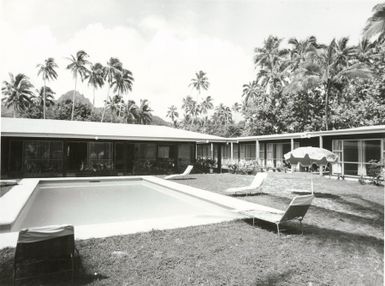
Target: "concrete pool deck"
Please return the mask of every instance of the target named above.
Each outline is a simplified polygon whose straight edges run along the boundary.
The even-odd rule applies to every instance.
[[[275,212],[274,209],[234,198],[169,181],[153,176],[120,176],[118,177],[83,177],[23,179],[0,199],[0,232],[0,249],[9,246],[15,247],[17,240],[18,232],[10,232],[12,225],[16,220],[33,193],[39,186],[39,184],[50,183],[80,182],[98,181],[105,182],[141,180],[202,200],[224,208],[227,213],[218,215],[201,213],[201,215],[185,215],[146,219],[140,219],[132,221],[124,221],[111,223],[82,225],[75,226],[75,239],[83,239],[103,237],[149,231],[156,229],[160,230],[216,223],[244,218],[246,218],[237,211],[254,209],[270,212]]]

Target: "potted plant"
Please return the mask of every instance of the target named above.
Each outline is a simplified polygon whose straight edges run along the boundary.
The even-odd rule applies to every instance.
[[[206,162],[209,169],[210,174],[214,173],[213,172],[213,170],[216,166],[216,161],[213,159],[207,159]]]

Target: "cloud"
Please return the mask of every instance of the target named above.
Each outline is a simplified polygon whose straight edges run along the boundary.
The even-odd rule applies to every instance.
[[[73,88],[74,84],[71,73],[65,68],[68,63],[67,57],[81,49],[85,50],[90,56],[90,61],[105,64],[110,57],[118,57],[123,63],[125,67],[132,71],[135,79],[132,92],[128,96],[137,101],[144,98],[148,99],[155,114],[165,117],[168,106],[173,105],[181,106],[182,98],[188,94],[197,95],[188,86],[195,73],[200,70],[206,71],[211,84],[208,92],[202,92],[202,96],[212,95],[216,104],[223,102],[228,105],[240,100],[241,86],[253,77],[252,60],[252,55],[245,53],[242,48],[228,41],[199,33],[190,27],[183,27],[177,23],[172,23],[159,16],[149,15],[136,25],[120,25],[108,27],[100,23],[90,24],[76,32],[68,39],[59,41],[48,26],[41,25],[32,27],[22,32],[15,33],[11,26],[6,28],[6,36],[10,44],[5,46],[2,55],[1,80],[8,80],[7,72],[15,73],[22,72],[28,75],[36,86],[41,86],[41,80],[36,77],[36,65],[49,56],[55,57],[59,65],[59,80],[48,84],[60,95]],[[96,105],[101,106],[108,90],[105,88],[96,92]],[[93,90],[84,83],[78,85],[78,90],[91,99]]]

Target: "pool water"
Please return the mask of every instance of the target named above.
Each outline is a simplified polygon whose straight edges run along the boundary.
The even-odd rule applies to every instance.
[[[214,204],[153,183],[141,180],[126,181],[112,181],[90,182],[51,182],[40,184],[28,201],[12,226],[12,231],[17,231],[23,228],[48,225],[63,224],[81,225],[100,224],[171,217],[196,216],[229,216],[229,210]]]

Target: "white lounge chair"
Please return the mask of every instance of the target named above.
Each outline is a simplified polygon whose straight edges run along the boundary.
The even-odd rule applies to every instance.
[[[189,175],[193,168],[193,165],[188,165],[184,172],[181,174],[176,174],[167,176],[163,179],[167,179],[166,180],[175,178],[180,177],[184,177],[188,175]]]
[[[265,180],[268,174],[267,172],[260,172],[256,174],[254,179],[252,183],[248,186],[241,187],[237,187],[231,188],[224,190],[224,192],[229,193],[234,195],[241,194],[251,194],[258,190],[262,187]]]
[[[303,230],[302,221],[307,211],[310,206],[314,196],[313,194],[307,195],[297,196],[293,198],[286,211],[276,210],[271,211],[262,210],[264,209],[258,210],[241,210],[237,212],[248,216],[253,218],[253,226],[256,219],[276,224],[277,228],[278,235],[280,235],[279,225],[286,221],[294,219],[298,219],[300,223],[301,227],[301,232],[303,235]]]

